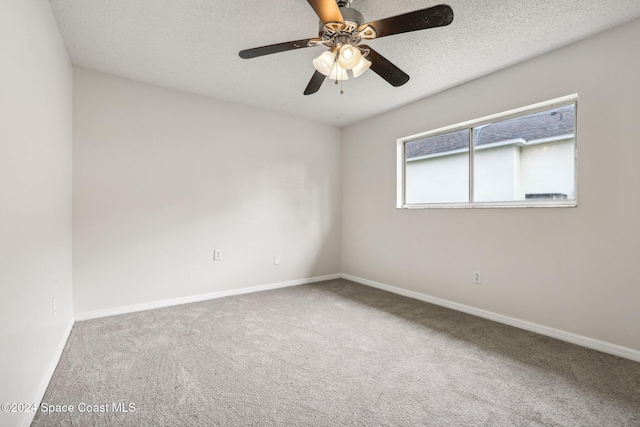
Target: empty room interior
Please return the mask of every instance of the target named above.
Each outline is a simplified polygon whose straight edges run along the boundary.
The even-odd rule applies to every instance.
[[[477,1],[276,0],[272,2],[204,0],[3,0],[0,4],[0,338],[0,426],[314,425],[543,426],[640,426],[640,269],[640,199],[636,199],[640,182],[640,4],[637,0]]]

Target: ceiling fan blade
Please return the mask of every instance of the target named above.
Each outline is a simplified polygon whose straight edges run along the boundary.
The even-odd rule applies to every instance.
[[[419,10],[368,23],[376,30],[376,38],[397,34],[437,27],[449,25],[453,20],[453,11],[450,6],[442,4],[430,8]]]
[[[337,4],[335,0],[308,0],[308,2],[314,10],[320,19],[325,25],[331,22],[336,22],[343,23],[344,21],[343,17]]]
[[[320,88],[325,79],[325,75],[317,71],[315,71],[315,72],[308,84],[304,92],[304,95],[308,95],[316,93]]]
[[[370,47],[366,45],[359,46],[370,51],[367,58],[372,64],[369,68],[393,86],[398,87],[404,85],[409,80],[409,76],[392,63],[385,58]]]
[[[239,56],[244,59],[248,59],[271,54],[292,50],[309,47],[309,41],[312,39],[302,39],[304,40],[299,40],[265,46],[249,49],[243,50],[239,52]]]

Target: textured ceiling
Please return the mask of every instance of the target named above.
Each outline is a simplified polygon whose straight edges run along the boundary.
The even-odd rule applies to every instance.
[[[445,2],[453,8],[455,16],[451,26],[395,35],[367,43],[412,77],[404,86],[394,88],[370,70],[357,79],[351,79],[343,83],[344,95],[339,93],[340,87],[327,79],[318,93],[308,96],[302,94],[314,71],[312,60],[323,51],[322,47],[307,48],[246,60],[239,58],[238,52],[243,49],[318,36],[318,19],[307,2],[303,0],[151,0],[50,0],[72,61],[75,65],[122,77],[237,103],[268,109],[339,126],[344,126],[419,99],[630,20],[640,17],[640,0],[450,0]],[[367,22],[433,6],[442,2],[435,0],[354,0],[352,6],[363,14]]]

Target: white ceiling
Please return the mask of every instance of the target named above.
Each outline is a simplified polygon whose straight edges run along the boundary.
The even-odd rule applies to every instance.
[[[368,44],[412,77],[403,87],[395,88],[371,71],[358,78],[344,82],[342,96],[334,82],[326,80],[318,93],[304,97],[303,92],[314,71],[311,61],[323,51],[322,47],[307,48],[246,60],[239,58],[238,52],[243,49],[318,36],[318,19],[307,2],[303,0],[50,0],[72,61],[75,65],[122,77],[237,103],[258,107],[339,126],[344,126],[411,102],[577,40],[640,16],[640,0],[445,0],[454,9],[454,21],[450,26],[396,35],[371,41]],[[354,0],[352,6],[363,14],[367,22],[433,6],[442,2],[435,0]]]

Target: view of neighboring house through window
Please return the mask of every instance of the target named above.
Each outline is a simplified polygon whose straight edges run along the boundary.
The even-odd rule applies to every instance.
[[[399,168],[399,192],[398,207],[452,205],[556,206],[575,205],[576,195],[575,173],[576,155],[576,96],[562,99],[477,120],[412,137],[399,140],[399,154],[402,158]]]

